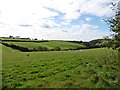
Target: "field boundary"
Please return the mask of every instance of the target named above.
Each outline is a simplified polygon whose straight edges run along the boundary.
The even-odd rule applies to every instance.
[[[4,43],[2,41],[2,45],[9,47],[13,49],[14,49],[24,52],[37,52],[48,51],[68,51],[73,50],[71,51],[76,50],[84,50],[96,48],[102,48],[100,47],[79,47],[66,49],[61,50],[60,46],[59,49],[60,50],[56,49],[52,49],[50,50],[46,47],[40,47],[40,50],[34,49],[36,48],[30,49],[27,47],[20,46],[12,44]]]

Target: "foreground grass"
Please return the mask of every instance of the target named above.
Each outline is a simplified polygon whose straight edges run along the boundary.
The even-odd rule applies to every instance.
[[[120,86],[118,80],[120,72],[118,72],[118,52],[110,49],[105,48],[99,49],[95,49],[80,51],[64,51],[44,52],[20,52],[7,47],[3,46],[3,87],[6,88],[14,88],[12,87],[19,88],[40,88],[38,87],[47,88],[82,88],[86,87],[91,88],[110,87],[118,87]]]
[[[2,87],[2,45],[0,43],[0,90]]]

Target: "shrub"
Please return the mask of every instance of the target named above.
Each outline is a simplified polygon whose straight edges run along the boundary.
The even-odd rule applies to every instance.
[[[55,48],[54,46],[54,51],[60,51],[62,49],[60,47],[56,46]]]
[[[17,49],[18,50],[27,52],[30,51],[27,47],[18,46],[13,44],[1,43],[4,45],[8,47],[10,47],[14,49]]]
[[[36,49],[39,51],[48,51],[48,48],[46,47],[42,47],[40,46]]]
[[[43,51],[48,51],[48,48],[47,47],[43,47]]]
[[[37,51],[42,51],[42,47],[39,46],[37,49]]]

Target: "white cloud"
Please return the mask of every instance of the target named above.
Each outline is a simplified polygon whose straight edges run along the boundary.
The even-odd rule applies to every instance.
[[[104,33],[103,31],[98,30],[98,26],[96,26],[88,24],[72,25],[71,22],[74,20],[76,20],[83,15],[88,14],[98,16],[98,17],[109,16],[111,15],[111,11],[108,5],[107,7],[106,4],[110,1],[108,0],[63,0],[65,1],[59,0],[0,0],[0,36],[7,36],[12,35],[16,36],[20,35],[22,37],[29,37],[34,38],[36,37],[40,39],[66,39],[70,40],[71,39],[78,40],[83,39],[85,40],[100,37],[110,33],[108,32]],[[60,16],[60,17],[62,20],[61,21],[57,20],[56,16]],[[88,17],[87,16],[86,21],[90,21],[92,19]],[[24,25],[29,25],[32,27],[25,27]],[[62,13],[63,15],[61,16],[60,14]],[[24,26],[20,26],[20,25],[22,25]],[[70,26],[68,27],[65,26]]]
[[[87,13],[85,14],[89,14],[101,17],[106,16],[111,16],[112,10],[111,11],[110,7],[109,3],[110,5],[110,0],[89,0],[89,1],[85,3],[85,4],[81,6],[81,13],[83,14]]]
[[[44,7],[52,8],[50,9],[56,10],[64,14],[63,19],[64,19],[70,22],[75,19],[78,19],[81,15],[88,14],[99,16],[107,16],[111,15],[111,11],[109,7],[109,6],[104,5],[110,1],[108,0],[76,0],[63,0],[65,1],[59,0],[1,0],[0,3],[1,19],[1,21],[3,21],[7,23],[11,23],[26,22],[26,21],[33,22],[37,19],[42,19],[52,17],[59,15],[59,13],[54,11],[51,11]]]
[[[60,25],[56,23],[52,20],[44,19],[45,20],[40,20],[39,23],[40,27],[43,27],[46,28],[44,27],[49,28],[59,27]]]
[[[53,16],[57,16],[58,14],[59,13],[50,11],[42,6],[43,5],[38,4],[33,2],[33,0],[2,0],[4,1],[0,2],[0,6],[1,10],[0,8],[1,14],[1,21],[12,24],[27,22],[36,22],[37,19],[41,19],[48,18]]]
[[[96,26],[88,24],[80,24],[82,25],[77,25],[70,27],[72,28],[67,28],[67,27],[64,29],[53,29],[49,30],[51,29],[46,29],[46,33],[47,31],[45,39],[61,40],[82,40],[86,41],[95,39],[99,38],[103,38],[102,37],[110,34],[110,32],[108,31],[100,31],[98,27],[99,26]]]
[[[65,14],[65,15],[64,19],[68,19],[71,20],[69,19],[73,20],[78,18],[82,15],[87,14],[89,14],[101,17],[104,16],[110,16],[112,12],[111,8],[110,10],[110,6],[109,4],[110,0],[88,0],[90,1],[86,0],[64,0],[64,2],[61,0],[51,0],[51,2],[47,3],[48,2],[42,4],[46,7],[49,7],[50,8],[58,11]]]
[[[99,38],[103,38],[102,37],[107,35],[111,33],[107,31],[100,31],[98,27],[99,26],[95,26],[90,24],[81,24],[79,25],[75,25],[71,27],[70,28],[66,27],[63,29],[50,28],[36,27],[38,26],[34,27],[36,26],[32,27],[21,27],[10,28],[9,27],[5,28],[1,28],[3,29],[2,33],[0,33],[0,35],[4,35],[7,36],[11,35],[15,36],[28,37],[41,39],[54,40],[82,40],[86,41]]]
[[[77,17],[80,17],[80,13],[78,12],[69,12],[71,13],[67,13],[64,18],[66,20],[70,20],[71,21],[79,18]]]
[[[84,19],[87,21],[91,21],[93,19],[89,17],[88,17]]]

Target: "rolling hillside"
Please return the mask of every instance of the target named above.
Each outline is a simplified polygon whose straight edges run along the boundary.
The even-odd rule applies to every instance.
[[[57,41],[53,40],[54,41],[50,40],[52,41],[47,41],[43,42],[35,41],[31,42],[33,41],[27,42],[18,41],[20,42],[16,41],[18,42],[13,41],[15,42],[11,41],[4,41],[5,43],[12,44],[23,47],[28,47],[26,48],[31,49],[41,47],[45,47],[49,49],[49,50],[54,48],[55,47],[59,47],[62,49],[60,50],[71,49],[82,47],[86,47],[85,46],[80,44],[74,43],[63,41],[59,41],[55,40]]]

